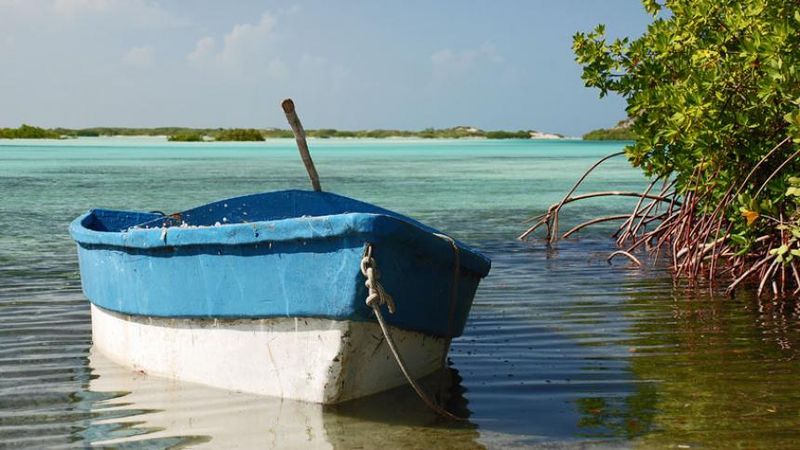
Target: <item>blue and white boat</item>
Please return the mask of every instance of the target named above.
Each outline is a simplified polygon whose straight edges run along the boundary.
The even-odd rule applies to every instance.
[[[152,374],[228,389],[320,403],[336,403],[382,391],[405,383],[372,310],[364,301],[371,292],[390,293],[396,310],[383,316],[411,375],[416,379],[441,367],[452,339],[462,333],[478,284],[490,269],[490,261],[480,253],[412,219],[373,205],[330,193],[290,190],[235,197],[171,215],[153,213],[94,209],[74,220],[69,230],[77,243],[83,291],[91,303],[93,346],[113,361]],[[363,261],[370,261],[380,285],[367,289]]]

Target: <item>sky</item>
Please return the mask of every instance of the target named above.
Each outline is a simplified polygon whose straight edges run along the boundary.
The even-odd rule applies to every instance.
[[[279,101],[292,97],[305,128],[370,129],[417,129],[470,125],[485,129],[531,129],[576,136],[592,129],[611,126],[625,117],[624,100],[617,97],[598,98],[597,91],[584,87],[571,50],[572,35],[604,22],[610,36],[641,36],[650,20],[638,0],[368,1],[298,1],[0,0],[0,127],[15,127],[25,123],[46,127],[155,126],[287,128]]]

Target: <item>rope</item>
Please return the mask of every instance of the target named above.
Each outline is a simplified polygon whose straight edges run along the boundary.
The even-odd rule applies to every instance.
[[[361,261],[360,268],[361,272],[366,278],[365,285],[369,291],[366,300],[367,305],[374,308],[386,304],[389,312],[393,314],[396,310],[393,298],[389,295],[378,281],[380,275],[375,261],[372,257],[372,246],[368,243],[365,255]]]
[[[453,278],[452,283],[450,308],[448,318],[448,325],[446,337],[447,341],[446,350],[443,355],[442,362],[442,367],[445,367],[446,357],[448,353],[452,337],[452,330],[458,293],[458,286],[460,266],[460,251],[455,241],[452,237],[439,233],[433,233],[438,237],[442,238],[450,243],[453,249],[453,254],[454,258],[453,265]]]
[[[392,338],[379,306],[386,304],[391,314],[395,312],[396,306],[391,296],[387,293],[378,280],[380,275],[377,269],[377,264],[372,255],[373,245],[367,242],[365,253],[360,265],[361,272],[366,278],[365,285],[369,292],[365,303],[373,309],[384,337],[401,371],[420,399],[433,411],[443,417],[461,421],[466,419],[455,415],[433,402],[429,396],[424,390],[412,377]]]

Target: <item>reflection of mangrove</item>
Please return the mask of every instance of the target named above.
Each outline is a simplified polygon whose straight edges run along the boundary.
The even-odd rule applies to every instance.
[[[652,431],[657,401],[657,385],[650,379],[636,380],[634,373],[633,379],[626,380],[631,392],[627,394],[616,391],[605,393],[599,388],[575,400],[575,405],[580,416],[577,423],[579,435],[589,438],[613,438],[629,440],[640,437]],[[584,324],[590,324],[597,329],[605,330],[604,333],[611,333],[609,337],[622,334],[629,335],[623,327],[628,321],[625,310],[615,308],[600,316],[593,316],[582,320]],[[575,302],[570,310],[573,314],[578,313],[584,308],[593,309],[597,307],[592,301],[586,302]],[[624,346],[628,343],[612,340],[610,344],[604,339],[604,345]],[[593,340],[589,340],[593,344],[585,343],[581,345],[599,345]],[[620,327],[617,333],[610,331],[615,327]],[[628,352],[629,348],[619,348],[624,352]],[[631,376],[626,374],[621,377],[625,379]]]
[[[578,423],[583,436],[595,438],[604,437],[610,437],[632,439],[643,435],[651,430],[657,396],[656,387],[651,383],[638,383],[635,393],[623,399],[612,397],[585,397],[577,400],[577,407],[582,416]]]
[[[123,447],[145,444],[160,447],[191,444],[193,448],[356,448],[399,448],[416,447],[435,448],[437,442],[447,448],[479,448],[477,430],[468,422],[455,425],[440,418],[428,410],[409,388],[401,388],[341,405],[324,407],[320,405],[225,391],[190,383],[173,381],[145,375],[114,364],[93,350],[89,360],[94,374],[89,387],[92,392],[105,397],[110,391],[117,394],[112,398],[94,402],[93,412],[97,419],[91,422],[84,433],[93,444]],[[455,375],[444,391],[447,407],[459,414],[467,415],[466,402],[460,394],[459,378]],[[423,380],[431,393],[440,384],[441,373]]]
[[[785,304],[759,303],[752,299],[732,299],[722,297],[690,298],[654,294],[646,289],[635,289],[628,303],[629,316],[633,321],[631,370],[641,381],[658,380],[652,427],[654,431],[638,440],[644,448],[684,445],[718,448],[790,448],[800,440],[797,424],[800,408],[796,385],[800,374],[800,364],[795,360],[800,336],[798,332],[798,313],[794,305]],[[588,400],[584,405],[587,411],[603,407]]]

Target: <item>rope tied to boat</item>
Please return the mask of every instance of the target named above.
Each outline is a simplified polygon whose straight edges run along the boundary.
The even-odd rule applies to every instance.
[[[441,416],[449,419],[463,421],[467,419],[455,415],[435,403],[411,375],[392,338],[380,308],[381,305],[386,304],[389,311],[392,315],[397,310],[393,299],[385,290],[378,280],[380,276],[375,259],[372,257],[373,247],[372,243],[367,243],[364,255],[360,263],[361,272],[366,278],[365,285],[369,291],[365,303],[372,308],[388,346],[405,378],[422,401],[433,411]],[[447,237],[455,248],[454,271],[454,278],[457,278],[459,267],[458,249],[451,237]],[[451,317],[453,311],[452,305],[456,301],[455,297],[451,300]],[[450,329],[448,332],[448,344],[445,350],[449,350]],[[452,323],[452,317],[449,318],[448,329]],[[454,287],[453,295],[457,295]]]
[[[446,356],[449,351],[452,335],[453,322],[455,316],[458,292],[460,265],[460,251],[455,240],[451,237],[441,233],[433,233],[438,237],[448,242],[451,246],[453,250],[453,276],[451,292],[451,300],[448,318],[448,325],[446,338],[448,339],[447,350],[443,355],[442,366],[445,367],[445,360]]]
[[[372,256],[372,245],[368,244],[366,252],[360,263],[360,268],[362,275],[366,277],[365,285],[369,291],[366,300],[366,304],[371,307],[378,307],[385,304],[391,314],[395,313],[396,307],[391,295],[387,293],[379,281],[380,273],[377,268],[377,264]]]

